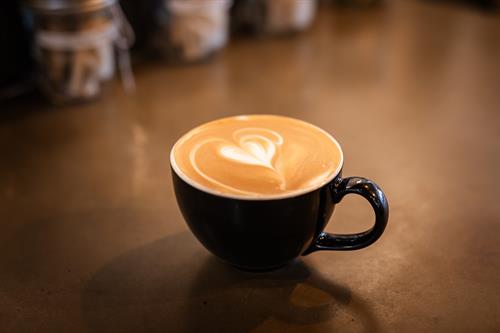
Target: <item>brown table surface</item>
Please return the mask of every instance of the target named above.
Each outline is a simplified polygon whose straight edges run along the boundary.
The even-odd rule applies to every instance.
[[[157,63],[137,66],[137,94],[126,95],[117,81],[98,103],[62,108],[49,107],[37,100],[25,99],[0,105],[0,332],[203,332],[499,332],[500,323],[500,18],[463,8],[420,2],[387,1],[384,6],[364,10],[323,8],[312,29],[294,38],[236,40],[209,64],[173,67]],[[343,146],[345,157],[344,175],[359,175],[374,179],[383,187],[390,201],[391,214],[387,231],[375,245],[358,252],[315,252],[279,272],[260,274],[241,273],[216,261],[190,233],[177,208],[171,185],[168,154],[171,146],[180,135],[200,123],[223,116],[251,113],[277,113],[307,120],[331,132]],[[360,198],[350,196],[341,203],[327,231],[352,232],[369,227],[373,218],[369,205]]]

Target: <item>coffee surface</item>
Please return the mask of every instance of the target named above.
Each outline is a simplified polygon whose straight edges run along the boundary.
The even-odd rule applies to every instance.
[[[178,140],[172,151],[172,164],[177,173],[183,175],[196,184],[219,193],[252,197],[282,195],[319,187],[338,173],[342,162],[342,153],[336,141],[324,131],[308,123],[291,118],[271,115],[251,115],[226,118],[210,122],[193,129]]]

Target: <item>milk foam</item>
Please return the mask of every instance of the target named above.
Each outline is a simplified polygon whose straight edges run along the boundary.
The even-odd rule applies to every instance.
[[[219,193],[231,194],[254,197],[285,194],[310,188],[322,184],[339,171],[342,161],[342,153],[336,141],[320,129],[310,124],[291,118],[267,115],[263,116],[241,116],[217,120],[198,127],[184,135],[175,145],[172,152],[172,164],[185,176],[197,184]]]

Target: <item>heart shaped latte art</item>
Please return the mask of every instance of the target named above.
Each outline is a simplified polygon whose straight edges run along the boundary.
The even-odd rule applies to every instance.
[[[272,161],[277,151],[277,145],[281,145],[283,140],[277,133],[270,131],[265,134],[271,134],[271,139],[261,134],[254,134],[256,133],[240,135],[242,131],[246,132],[251,129],[244,129],[236,132],[233,136],[238,142],[239,146],[232,144],[225,144],[219,149],[219,153],[226,158],[237,162],[268,167],[273,169]],[[255,129],[257,130],[266,133],[261,129]]]
[[[190,153],[190,161],[193,167],[202,177],[211,182],[232,191],[238,192],[242,194],[252,194],[252,192],[241,190],[223,182],[222,179],[216,179],[213,175],[209,175],[206,171],[202,171],[202,167],[197,163],[197,154],[202,149],[211,147],[216,148],[214,152],[221,158],[221,161],[225,161],[242,165],[263,167],[275,174],[274,179],[279,179],[279,189],[286,189],[286,181],[281,171],[276,166],[276,160],[279,159],[279,148],[283,143],[283,139],[281,135],[274,131],[262,128],[243,128],[234,132],[232,136],[233,142],[220,139],[208,139],[198,144]]]
[[[308,123],[295,119],[273,115],[244,115],[215,120],[192,129],[178,140],[171,151],[171,163],[174,171],[190,184],[206,192],[224,195],[237,195],[243,197],[256,198],[294,195],[318,188],[328,182],[339,172],[342,165],[342,153],[338,144],[328,133]]]

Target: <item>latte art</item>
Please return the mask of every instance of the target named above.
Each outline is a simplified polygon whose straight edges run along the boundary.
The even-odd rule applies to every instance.
[[[196,159],[199,149],[205,146],[207,149],[213,149],[212,153],[219,157],[223,163],[225,159],[228,164],[234,163],[238,164],[240,169],[246,165],[257,166],[268,169],[276,174],[276,179],[279,183],[278,186],[282,191],[286,190],[286,180],[283,176],[280,171],[273,163],[277,159],[276,155],[280,147],[283,143],[283,138],[277,133],[271,130],[262,128],[242,128],[234,132],[232,136],[232,141],[220,139],[207,139],[197,144],[190,152],[190,162],[192,167],[206,180],[230,191],[233,193],[251,194],[245,191],[215,179],[201,170],[206,168],[202,165],[199,165]],[[265,171],[256,169],[254,172],[258,174],[265,175]]]
[[[172,166],[193,182],[216,192],[254,197],[284,194],[310,188],[322,184],[337,173],[341,163],[341,152],[336,142],[322,130],[307,123],[290,118],[275,116],[259,116],[255,115],[227,118],[211,122],[194,129],[182,137],[175,145],[172,152]]]
[[[265,166],[273,168],[272,161],[277,150],[276,146],[279,146],[283,144],[283,138],[277,133],[271,130],[259,128],[245,128],[236,131],[233,135],[234,141],[239,143],[239,148],[230,142],[220,148],[220,154],[224,157],[231,159],[240,163],[253,164]]]

